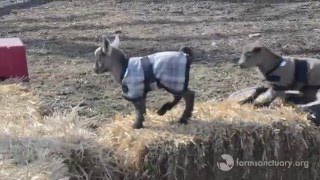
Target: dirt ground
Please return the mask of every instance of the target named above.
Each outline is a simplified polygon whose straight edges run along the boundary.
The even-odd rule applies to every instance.
[[[37,92],[44,103],[58,110],[69,109],[78,105],[83,108],[80,111],[81,115],[89,117],[98,116],[101,121],[109,120],[116,113],[124,114],[133,111],[133,106],[122,98],[120,86],[114,82],[113,77],[109,74],[98,75],[93,72],[94,59],[93,52],[100,44],[102,34],[107,34],[111,39],[120,31],[121,47],[128,56],[141,56],[164,50],[176,50],[183,45],[192,47],[196,55],[196,60],[192,67],[190,87],[196,91],[196,102],[224,99],[230,92],[255,84],[260,81],[261,77],[255,70],[240,70],[235,63],[239,57],[243,46],[250,42],[259,41],[285,55],[295,55],[316,57],[320,58],[320,2],[279,3],[275,4],[265,3],[228,3],[209,1],[187,2],[167,1],[163,2],[141,1],[128,2],[122,1],[73,1],[57,1],[25,9],[14,9],[8,14],[0,15],[0,37],[20,37],[26,43],[31,87]],[[152,109],[157,108],[172,97],[164,92],[151,92],[148,99],[148,107]],[[260,33],[261,36],[250,38],[249,34]]]

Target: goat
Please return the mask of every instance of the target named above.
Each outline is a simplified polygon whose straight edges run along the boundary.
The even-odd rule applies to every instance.
[[[115,39],[112,44],[107,37],[103,36],[103,39],[101,47],[97,48],[94,53],[96,58],[94,70],[97,74],[108,72],[111,72],[118,83],[122,85],[122,94],[125,99],[132,102],[136,110],[136,120],[133,126],[136,129],[143,128],[144,115],[146,114],[146,96],[148,92],[157,88],[162,88],[173,95],[174,97],[173,101],[165,103],[156,113],[161,116],[178,104],[182,97],[185,101],[186,105],[183,113],[179,121],[182,124],[187,124],[187,120],[192,116],[194,105],[195,92],[188,89],[189,81],[189,76],[190,66],[193,60],[191,48],[187,47],[181,47],[179,51],[168,51],[155,53],[144,57],[135,57],[127,58],[124,52],[119,48],[120,42],[118,35]]]
[[[281,56],[276,54],[266,47],[259,44],[248,44],[244,49],[238,64],[242,68],[246,68],[257,67],[269,83],[268,87],[262,86],[252,95],[239,103],[242,103],[240,104],[253,102],[255,106],[268,106],[276,97],[280,97],[288,101],[290,101],[296,104],[300,104],[299,107],[306,108],[314,105],[320,102],[319,92],[320,86],[320,60],[312,58],[298,58]],[[299,97],[286,93],[289,90],[298,90],[303,94]]]

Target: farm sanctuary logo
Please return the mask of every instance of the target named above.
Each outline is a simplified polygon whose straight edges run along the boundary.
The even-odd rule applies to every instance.
[[[227,154],[222,154],[221,157],[222,161],[218,162],[217,163],[218,168],[222,171],[230,171],[234,166],[245,167],[284,167],[288,168],[295,167],[302,167],[307,169],[310,166],[309,161],[279,161],[275,160],[257,161],[243,161],[239,160],[239,158],[234,159],[231,155]]]
[[[217,162],[217,165],[220,170],[224,171],[228,171],[232,169],[234,165],[234,160],[232,156],[228,154],[222,154],[221,157],[225,162]]]

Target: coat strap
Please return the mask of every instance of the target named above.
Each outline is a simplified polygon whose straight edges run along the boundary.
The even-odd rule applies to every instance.
[[[148,92],[152,90],[151,86],[149,86],[153,83],[157,82],[153,69],[153,66],[149,58],[147,57],[149,56],[144,56],[146,57],[141,58],[141,64],[144,72],[144,76],[145,92]]]
[[[300,82],[306,84],[304,85],[308,85],[308,65],[306,60],[302,60],[294,59],[295,64],[294,81],[296,82]]]
[[[280,81],[280,76],[276,76],[271,74],[278,69],[284,61],[281,57],[281,61],[280,59],[279,63],[275,64],[276,65],[269,70],[269,71],[265,73],[265,76],[268,81],[275,82]]]

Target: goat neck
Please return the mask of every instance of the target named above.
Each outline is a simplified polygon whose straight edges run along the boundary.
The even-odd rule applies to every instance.
[[[265,47],[263,54],[262,64],[261,62],[258,66],[258,67],[261,72],[265,75],[267,75],[274,71],[275,70],[279,67],[283,60],[281,56],[278,55],[266,48]]]
[[[122,58],[118,59],[120,60],[113,61],[112,65],[111,72],[113,75],[116,81],[116,82],[121,83],[122,80],[126,71],[128,64],[129,59],[128,59],[124,57]]]

